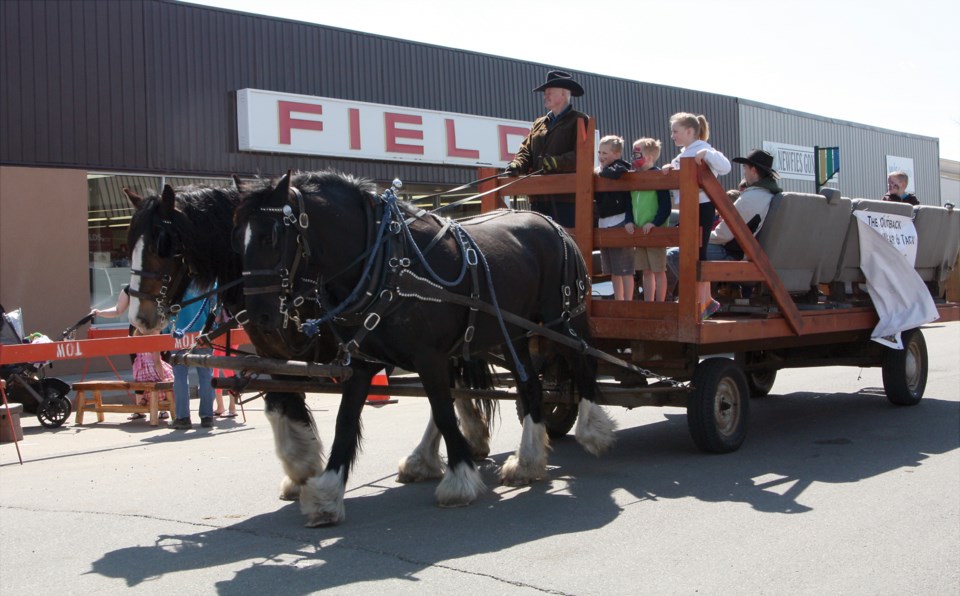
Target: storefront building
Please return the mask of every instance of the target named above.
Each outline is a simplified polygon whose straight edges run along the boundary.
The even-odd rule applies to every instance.
[[[230,185],[230,175],[272,177],[290,170],[338,169],[386,184],[395,177],[404,181],[405,198],[414,199],[474,180],[478,165],[503,166],[518,145],[531,121],[542,113],[541,95],[530,92],[554,66],[532,63],[297,22],[159,0],[7,1],[0,3],[0,301],[7,308],[23,307],[28,328],[53,336],[95,307],[108,307],[128,277],[126,229],[132,210],[121,188],[127,187],[142,193],[159,190],[164,183]],[[783,181],[787,190],[815,191],[804,161],[814,146],[841,146],[843,165],[837,183],[846,196],[876,198],[884,193],[890,155],[912,165],[914,190],[924,203],[939,204],[938,140],[793,112],[732,97],[578,72],[573,73],[588,91],[575,107],[595,117],[599,134],[619,134],[628,141],[645,135],[663,139],[666,160],[671,154],[668,117],[679,110],[706,114],[711,123],[711,143],[730,157],[757,147],[781,149],[797,170]],[[726,187],[737,185],[738,171],[720,180]]]

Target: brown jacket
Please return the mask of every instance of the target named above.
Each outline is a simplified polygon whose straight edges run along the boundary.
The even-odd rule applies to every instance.
[[[539,118],[534,122],[530,132],[524,140],[513,161],[517,164],[519,174],[525,174],[542,168],[542,158],[546,156],[556,157],[558,162],[558,169],[555,173],[567,173],[575,171],[576,163],[576,143],[577,123],[578,119],[583,119],[586,125],[587,115],[572,109],[562,114],[553,128],[548,130],[549,115]]]
[[[548,129],[549,115],[543,116],[534,122],[530,132],[523,142],[514,159],[519,174],[525,174],[541,169],[544,156],[551,156],[557,159],[557,169],[548,173],[573,173],[576,168],[577,121],[581,118],[586,126],[587,115],[571,108],[564,112],[552,129]],[[567,227],[574,227],[573,205],[575,194],[561,194],[559,195],[539,195],[531,197],[531,205],[534,210],[552,217],[559,223]]]

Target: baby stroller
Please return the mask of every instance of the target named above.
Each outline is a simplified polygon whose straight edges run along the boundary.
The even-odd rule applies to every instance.
[[[39,421],[44,428],[58,428],[69,418],[72,408],[72,403],[69,397],[70,386],[59,378],[46,376],[45,372],[50,362],[7,364],[0,366],[0,377],[6,381],[8,400],[21,403],[27,413],[36,414]],[[41,334],[32,334],[30,339],[24,340],[21,309],[7,313],[0,305],[0,343],[8,345],[49,342],[49,338]]]

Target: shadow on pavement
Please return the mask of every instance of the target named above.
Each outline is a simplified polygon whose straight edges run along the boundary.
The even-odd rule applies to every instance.
[[[814,482],[851,483],[902,468],[915,468],[931,454],[943,454],[960,446],[960,403],[927,398],[915,407],[894,406],[887,401],[881,389],[865,389],[855,394],[823,394],[803,392],[752,400],[748,437],[738,452],[724,455],[706,454],[697,450],[688,434],[685,414],[668,414],[665,422],[622,430],[613,454],[587,463],[583,469],[557,446],[553,460],[570,463],[569,473],[585,481],[600,474],[623,475],[622,487],[641,499],[651,500],[693,497],[708,502],[744,502],[761,512],[800,513],[810,510],[796,500]]]
[[[347,491],[347,522],[334,528],[306,529],[296,503],[228,526],[157,537],[155,545],[129,547],[108,552],[92,564],[92,573],[125,580],[129,587],[173,572],[247,563],[242,570],[216,584],[220,594],[238,594],[258,590],[303,594],[365,581],[394,578],[417,581],[413,574],[428,567],[457,569],[456,559],[532,543],[547,536],[572,535],[604,527],[628,507],[656,507],[661,499],[695,498],[707,502],[746,503],[759,512],[800,514],[811,510],[797,500],[812,483],[852,483],[891,471],[919,466],[930,454],[941,454],[960,447],[960,404],[930,398],[911,408],[896,407],[867,390],[854,394],[797,393],[753,400],[748,440],[736,454],[711,455],[698,452],[689,437],[683,414],[669,414],[663,422],[620,430],[614,451],[599,460],[585,453],[570,436],[554,443],[549,480],[522,489],[490,491],[468,508],[444,510],[432,506],[435,483],[396,485],[391,477],[366,485],[384,487],[379,494],[351,496],[354,486]],[[495,486],[497,468],[509,454],[500,453],[480,467],[487,483]],[[616,498],[621,491],[628,491],[636,500]]]

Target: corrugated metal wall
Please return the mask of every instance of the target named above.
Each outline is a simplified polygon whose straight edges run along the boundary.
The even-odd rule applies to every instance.
[[[253,88],[530,121],[542,113],[541,95],[529,91],[543,81],[549,66],[295,22],[157,0],[47,0],[43,2],[7,0],[0,2],[0,30],[3,58],[0,62],[0,116],[0,163],[196,175],[278,173],[288,169],[338,168],[381,180],[397,177],[424,183],[457,183],[473,178],[474,171],[465,168],[244,153],[237,151],[235,90]],[[680,110],[706,114],[713,127],[712,143],[730,155],[740,146],[735,98],[575,72],[588,92],[575,106],[597,118],[600,134],[621,134],[629,142],[640,135],[662,138],[666,161],[676,153],[669,140],[668,116]]]
[[[473,170],[455,167],[237,152],[235,90],[252,88],[529,121],[542,113],[541,95],[529,91],[543,80],[550,66],[313,25],[160,0],[6,1],[0,2],[0,126],[0,163],[203,176],[234,173],[275,175],[287,169],[337,168],[383,181],[397,176],[408,182],[451,184],[474,178]],[[654,136],[664,142],[662,163],[677,152],[669,140],[668,117],[679,110],[706,114],[712,125],[711,143],[731,157],[761,146],[764,140],[796,145],[841,146],[841,189],[846,196],[879,197],[885,192],[885,155],[897,155],[914,159],[916,193],[924,203],[939,204],[938,141],[839,121],[719,95],[575,72],[588,93],[574,105],[596,118],[599,134],[621,134],[628,143],[639,136]],[[813,184],[785,179],[786,189],[812,191]],[[737,168],[721,182],[731,188],[740,179]]]
[[[739,100],[739,109],[741,156],[753,148],[762,148],[764,141],[812,147],[840,146],[841,167],[839,188],[845,197],[880,199],[886,192],[886,155],[913,158],[915,193],[923,204],[940,205],[939,143],[936,139],[881,129],[817,116],[744,100]],[[815,193],[814,182],[784,179],[781,185],[786,190]]]

